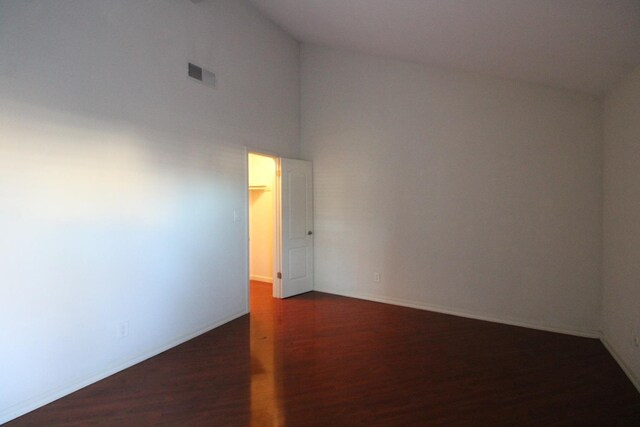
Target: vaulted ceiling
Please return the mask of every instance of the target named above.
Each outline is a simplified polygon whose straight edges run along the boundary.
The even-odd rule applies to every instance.
[[[431,65],[473,71],[500,77],[539,83],[601,95],[618,80],[640,64],[640,0],[250,0],[256,7],[300,41],[384,56]]]

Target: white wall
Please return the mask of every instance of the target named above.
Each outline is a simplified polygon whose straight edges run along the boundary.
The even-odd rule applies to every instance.
[[[250,153],[249,158],[249,186],[264,186],[264,189],[254,189],[249,193],[250,213],[249,230],[250,236],[250,279],[273,283],[275,224],[275,180],[276,174],[275,159]]]
[[[241,0],[211,0],[198,4],[183,0],[145,2],[121,0],[0,1],[0,367],[0,423],[205,330],[247,312],[246,159],[244,145],[288,156],[297,156],[299,128],[298,44]],[[213,90],[186,77],[188,60],[215,71],[219,86]],[[120,323],[129,322],[129,336],[118,339]]]
[[[605,137],[604,176],[604,263],[603,286],[603,332],[605,341],[624,367],[640,391],[640,348],[634,345],[633,336],[640,338],[640,158],[640,67],[633,73],[611,91],[605,99],[604,121]]]
[[[601,107],[597,99],[578,93],[412,64],[303,44],[301,64],[302,156],[314,162],[316,289],[324,291],[581,334],[597,335],[600,305],[601,212]],[[374,271],[381,274],[381,282],[373,282]]]

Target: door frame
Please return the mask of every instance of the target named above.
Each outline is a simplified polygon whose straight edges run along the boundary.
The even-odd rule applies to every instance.
[[[272,289],[274,298],[282,298],[282,280],[278,278],[278,274],[281,270],[282,263],[281,256],[281,220],[282,216],[281,209],[281,181],[280,177],[281,165],[281,157],[275,153],[260,149],[249,147],[245,147],[245,188],[246,218],[246,234],[247,238],[246,261],[246,287],[247,285],[246,299],[247,311],[250,312],[250,284],[251,268],[250,264],[251,260],[250,243],[250,201],[249,178],[249,154],[254,154],[267,157],[274,159],[275,165],[275,176],[274,201],[273,205],[274,213],[274,223],[273,227],[274,233],[273,260],[273,276]]]
[[[275,298],[282,298],[282,199],[281,161],[281,157],[277,157],[275,160],[275,183],[276,181],[275,188],[274,207],[275,211],[274,218],[274,261],[273,296]]]

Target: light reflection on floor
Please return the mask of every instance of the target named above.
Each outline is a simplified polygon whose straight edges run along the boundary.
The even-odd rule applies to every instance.
[[[267,283],[251,281],[250,331],[251,371],[251,426],[281,426],[285,424],[284,415],[279,398],[277,379],[277,362],[275,358],[275,350],[278,338],[276,329],[278,322],[273,319],[275,301],[272,296],[272,285]]]

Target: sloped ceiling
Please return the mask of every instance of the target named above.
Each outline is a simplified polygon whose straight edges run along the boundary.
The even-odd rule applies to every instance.
[[[468,70],[505,78],[539,83],[601,95],[618,80],[640,64],[640,0],[250,0],[256,7],[300,41],[401,59],[430,65]]]

